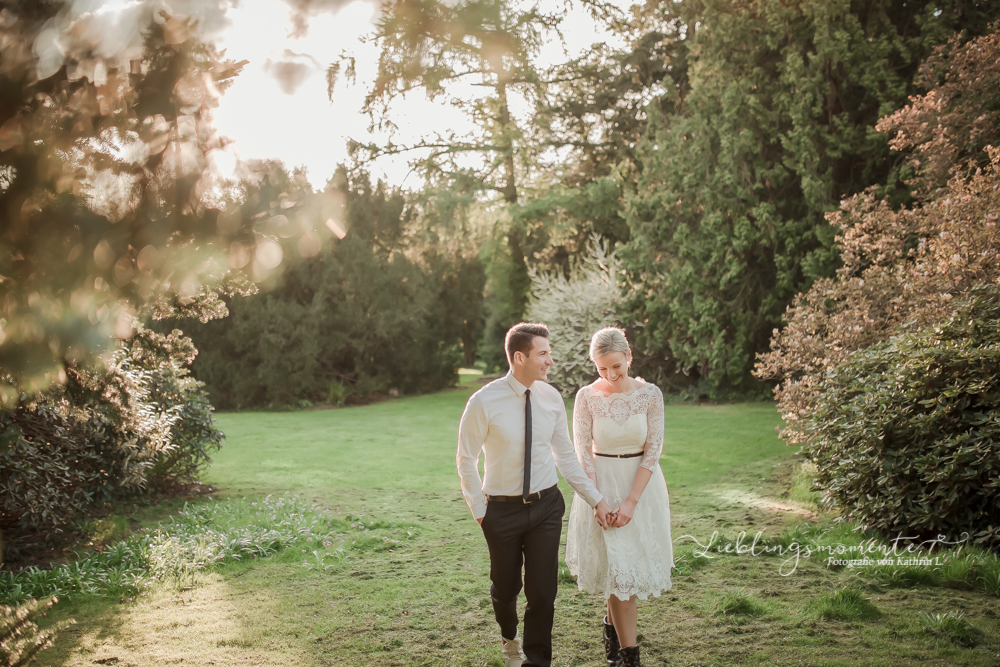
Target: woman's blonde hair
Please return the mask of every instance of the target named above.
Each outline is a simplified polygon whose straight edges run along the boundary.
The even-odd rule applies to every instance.
[[[596,363],[596,358],[614,352],[623,352],[629,357],[631,353],[630,347],[623,330],[616,327],[606,327],[596,332],[593,336],[591,341],[589,354],[590,360]]]

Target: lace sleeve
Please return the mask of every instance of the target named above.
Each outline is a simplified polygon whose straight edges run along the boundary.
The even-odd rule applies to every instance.
[[[644,455],[641,463],[642,467],[653,471],[658,464],[658,460],[662,450],[664,438],[664,406],[662,394],[654,384],[651,388],[651,394],[647,409],[647,437],[644,446]]]
[[[593,417],[586,397],[587,387],[583,387],[577,393],[574,405],[573,416],[573,428],[574,444],[577,455],[586,473],[590,474],[596,472],[592,459],[593,435]]]

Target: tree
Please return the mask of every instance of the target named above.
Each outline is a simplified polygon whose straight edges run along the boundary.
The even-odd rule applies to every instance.
[[[636,190],[628,195],[627,218],[633,238],[622,254],[635,288],[629,303],[643,326],[639,347],[675,360],[699,379],[707,393],[761,390],[750,375],[755,354],[763,350],[787,303],[819,277],[830,275],[838,265],[832,230],[823,219],[841,198],[877,184],[898,204],[910,198],[886,142],[874,130],[877,119],[902,105],[914,88],[913,77],[921,60],[959,28],[983,29],[983,19],[999,12],[995,3],[957,4],[799,0],[792,2],[766,1],[728,3],[660,3],[656,10],[681,22],[687,57],[686,92],[663,114],[653,104],[648,131],[638,150]]]
[[[839,211],[827,217],[838,232],[837,244],[843,263],[834,277],[818,280],[809,291],[797,296],[785,314],[783,329],[774,331],[770,351],[759,356],[756,372],[759,377],[782,382],[775,391],[786,426],[782,437],[796,445],[810,440],[809,421],[821,396],[817,389],[826,375],[853,354],[915,327],[930,327],[952,315],[954,301],[975,284],[1000,282],[1000,235],[996,229],[1000,210],[1000,149],[991,147],[977,154],[982,134],[977,132],[914,133],[913,126],[962,127],[961,119],[978,119],[984,116],[983,100],[996,67],[998,32],[994,32],[951,51],[944,76],[938,80],[945,92],[933,88],[911,100],[911,105],[881,120],[878,127],[894,132],[893,144],[913,149],[909,159],[919,168],[912,172],[921,199],[915,207],[896,209],[873,189],[844,200]],[[944,187],[935,187],[943,172],[953,174]],[[925,72],[934,64],[941,64],[941,51],[929,60]]]
[[[201,351],[193,370],[207,384],[213,400],[225,408],[293,404],[300,401],[327,403],[362,402],[394,390],[406,393],[432,391],[454,383],[461,348],[477,337],[484,277],[478,260],[414,234],[411,210],[401,192],[380,183],[373,184],[367,175],[340,169],[324,191],[302,199],[309,209],[311,198],[339,202],[343,212],[335,217],[343,235],[301,260],[285,262],[286,269],[275,284],[264,284],[260,294],[231,301],[231,317],[206,323],[170,321],[169,325],[183,326]],[[266,190],[250,195],[255,207],[269,209]],[[280,240],[286,258],[295,255],[295,242]]]
[[[393,101],[420,89],[432,100],[446,99],[466,114],[475,127],[471,135],[449,130],[407,145],[392,144],[363,146],[367,159],[413,151],[421,153],[412,164],[429,185],[510,205],[519,202],[519,184],[532,169],[537,148],[528,139],[528,129],[519,125],[511,110],[511,96],[517,96],[530,102],[536,98],[543,81],[533,59],[547,36],[558,28],[560,17],[541,11],[536,3],[523,10],[501,0],[476,0],[451,4],[430,0],[384,0],[380,6],[381,17],[373,37],[381,49],[377,78],[365,101],[364,110],[380,128],[394,128],[388,113]],[[528,279],[520,229],[510,228],[507,234],[512,261],[517,265],[521,308],[527,292]],[[454,94],[459,85],[464,93],[479,88],[486,94],[476,97]],[[330,72],[333,81],[340,69],[335,65]]]
[[[240,193],[212,168],[228,144],[211,126],[211,109],[243,64],[223,59],[213,48],[198,41],[193,21],[163,13],[153,1],[84,14],[55,1],[7,3],[0,25],[0,358],[0,400],[9,407],[21,393],[42,389],[66,379],[64,363],[79,362],[132,334],[136,319],[180,311],[211,319],[226,313],[217,292],[244,293],[253,287],[246,276],[231,271],[228,254],[232,241],[243,238],[251,253],[255,247],[253,230],[244,225],[218,224],[223,210]],[[119,31],[114,41],[102,38],[113,29]]]

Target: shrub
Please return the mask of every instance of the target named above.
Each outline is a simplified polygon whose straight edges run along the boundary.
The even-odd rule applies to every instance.
[[[605,242],[595,236],[589,255],[569,278],[560,274],[532,273],[532,298],[527,315],[529,321],[546,323],[550,331],[550,344],[555,362],[549,372],[549,382],[556,386],[565,397],[572,397],[578,389],[594,380],[597,376],[593,364],[589,359],[589,346],[592,335],[601,328],[618,324],[617,310],[622,301],[618,280],[621,270],[620,262]]]
[[[854,353],[847,361],[831,370],[818,386],[819,396],[808,426],[812,437],[803,452],[817,464],[817,484],[825,490],[824,502],[840,506],[845,517],[885,533],[933,537],[941,533],[955,540],[966,530],[979,545],[994,549],[1000,547],[1000,506],[996,502],[1000,489],[1000,286],[984,285],[972,289],[968,298],[957,304],[957,313],[944,323],[895,336],[888,341]]]
[[[196,354],[190,342],[175,332],[165,336],[142,329],[108,358],[88,367],[67,365],[65,384],[22,400],[14,409],[0,412],[0,432],[7,447],[0,455],[0,529],[14,533],[13,551],[16,555],[18,534],[37,532],[54,541],[77,518],[110,499],[137,495],[149,486],[173,478],[190,480],[209,459],[210,452],[218,448],[224,435],[214,427],[210,407],[201,384],[188,376],[186,366]]]
[[[303,401],[340,404],[362,402],[395,389],[405,394],[432,391],[454,384],[462,353],[476,336],[484,276],[478,260],[442,243],[410,241],[409,214],[402,194],[381,184],[373,185],[365,175],[339,172],[324,194],[344,202],[345,237],[307,257],[287,262],[280,280],[262,287],[261,294],[229,301],[230,317],[204,323],[188,320],[181,325],[200,351],[192,369],[196,377],[205,383],[213,403],[220,408],[296,405]],[[290,257],[299,253],[291,243],[284,253]]]

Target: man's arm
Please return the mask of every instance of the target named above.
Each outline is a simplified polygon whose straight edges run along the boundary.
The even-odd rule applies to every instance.
[[[557,423],[553,433],[551,446],[554,460],[559,471],[572,488],[595,510],[596,517],[600,525],[605,528],[608,526],[608,513],[611,509],[594,483],[581,466],[569,435],[565,407],[559,397],[562,409],[558,411]]]
[[[458,442],[456,461],[464,498],[473,515],[480,523],[486,512],[486,507],[482,494],[482,481],[478,469],[478,464],[488,429],[488,420],[478,396],[474,395],[467,404],[459,425]]]

